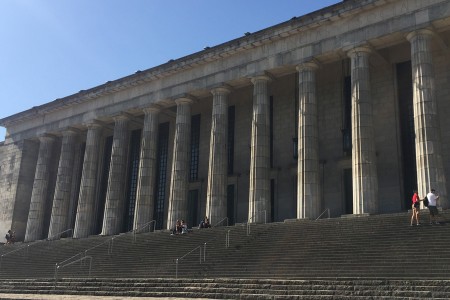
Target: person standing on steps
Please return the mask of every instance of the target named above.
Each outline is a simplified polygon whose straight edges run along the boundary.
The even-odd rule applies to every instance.
[[[420,201],[421,201],[417,193],[417,189],[416,191],[415,189],[412,198],[412,209],[411,224],[409,225],[413,226],[414,224],[414,219],[416,220],[416,224],[417,226],[420,225],[419,219],[420,205]]]
[[[436,193],[435,189],[431,189],[431,190],[427,195],[428,203],[429,201],[428,207],[430,215],[430,225],[435,224],[440,224],[437,220],[438,214],[437,205],[437,201],[439,198],[439,197]]]

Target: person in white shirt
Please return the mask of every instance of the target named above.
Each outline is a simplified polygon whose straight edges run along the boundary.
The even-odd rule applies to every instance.
[[[430,224],[441,224],[436,220],[438,215],[437,205],[437,201],[439,198],[439,197],[436,193],[435,189],[431,189],[431,191],[427,194],[427,198],[429,202],[428,207],[430,215]]]

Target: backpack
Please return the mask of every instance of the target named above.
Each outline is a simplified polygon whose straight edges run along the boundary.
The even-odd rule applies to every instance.
[[[429,201],[427,197],[425,195],[425,198],[423,200],[424,206],[427,207],[428,207],[429,203]]]

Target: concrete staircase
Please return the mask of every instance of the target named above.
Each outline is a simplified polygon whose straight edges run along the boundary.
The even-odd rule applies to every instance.
[[[93,237],[78,240],[66,239],[49,242],[40,242],[7,255],[4,253],[20,248],[20,244],[0,247],[0,255],[4,255],[0,267],[0,293],[37,293],[169,297],[224,299],[425,299],[450,299],[450,224],[409,226],[409,213],[387,215],[326,219],[316,221],[302,220],[265,224],[251,224],[249,236],[247,225],[196,230],[189,234],[172,236],[166,232],[144,233],[135,235],[125,234],[113,237]],[[56,282],[54,278],[56,263],[59,267]],[[428,216],[422,213],[422,221],[428,220]],[[444,212],[445,219],[450,219],[450,213]]]

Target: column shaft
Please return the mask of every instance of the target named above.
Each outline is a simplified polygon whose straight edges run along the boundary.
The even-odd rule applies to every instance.
[[[102,129],[100,125],[96,123],[88,124],[88,128],[83,166],[79,197],[75,224],[74,237],[79,238],[87,237],[93,233],[95,222],[94,218],[96,197],[97,177],[98,170],[100,141]]]
[[[126,204],[125,196],[127,161],[127,157],[129,145],[129,132],[128,127],[129,119],[125,116],[120,116],[115,119],[110,168],[108,180],[108,184],[104,214],[103,223],[102,235],[112,235],[120,233],[123,228],[125,202]]]
[[[25,237],[25,242],[38,240],[43,238],[44,217],[47,199],[50,171],[50,165],[52,157],[52,150],[55,139],[51,136],[43,136],[39,138],[40,142],[39,151],[33,186],[30,206]]]
[[[167,228],[170,229],[174,227],[177,220],[187,218],[187,201],[188,185],[190,144],[191,128],[191,108],[192,100],[188,98],[183,98],[176,100],[177,106],[176,125],[175,132],[173,156],[170,190],[167,224]]]
[[[428,30],[420,30],[410,33],[407,37],[411,44],[412,81],[413,85],[413,105],[414,117],[416,160],[417,174],[418,192],[420,196],[426,195],[432,188],[437,189],[439,196],[439,205],[445,208],[449,208],[450,204],[447,197],[446,184],[442,160],[440,130],[435,88],[434,67],[432,59],[431,46],[432,32]]]
[[[269,139],[270,129],[268,83],[271,79],[266,76],[261,76],[251,79],[254,85],[253,98],[253,111],[252,122],[251,145],[250,177],[249,198],[249,214],[248,216],[249,222],[263,222],[270,219],[270,182],[269,178],[270,164],[270,148]]]
[[[299,107],[298,116],[299,120],[298,125],[298,169],[297,218],[309,218],[314,219],[320,214],[319,175],[319,154],[318,131],[318,122],[315,73],[318,66],[314,62],[309,62],[296,67],[299,72]]]
[[[227,133],[228,125],[228,94],[231,92],[225,88],[217,88],[212,91],[213,97],[212,119],[211,128],[208,177],[207,195],[206,210],[206,214],[209,218],[211,223],[214,224],[221,221],[227,217],[227,175],[228,170],[227,165],[227,141],[228,137]]]
[[[136,229],[153,220],[155,179],[157,164],[158,127],[159,125],[159,114],[160,110],[157,108],[149,108],[144,110],[145,114],[144,125],[141,141],[140,159],[135,211],[134,218],[134,229]]]
[[[378,186],[374,138],[373,117],[373,106],[371,98],[369,68],[369,59],[370,49],[362,47],[352,49],[349,53],[351,61],[352,107],[352,166],[353,188],[353,214],[374,213],[378,213]]]
[[[75,131],[69,130],[64,132],[62,141],[60,158],[59,163],[55,190],[50,224],[48,236],[50,238],[63,231],[68,229],[68,212],[71,193],[72,177],[74,166],[75,146],[77,135]]]

